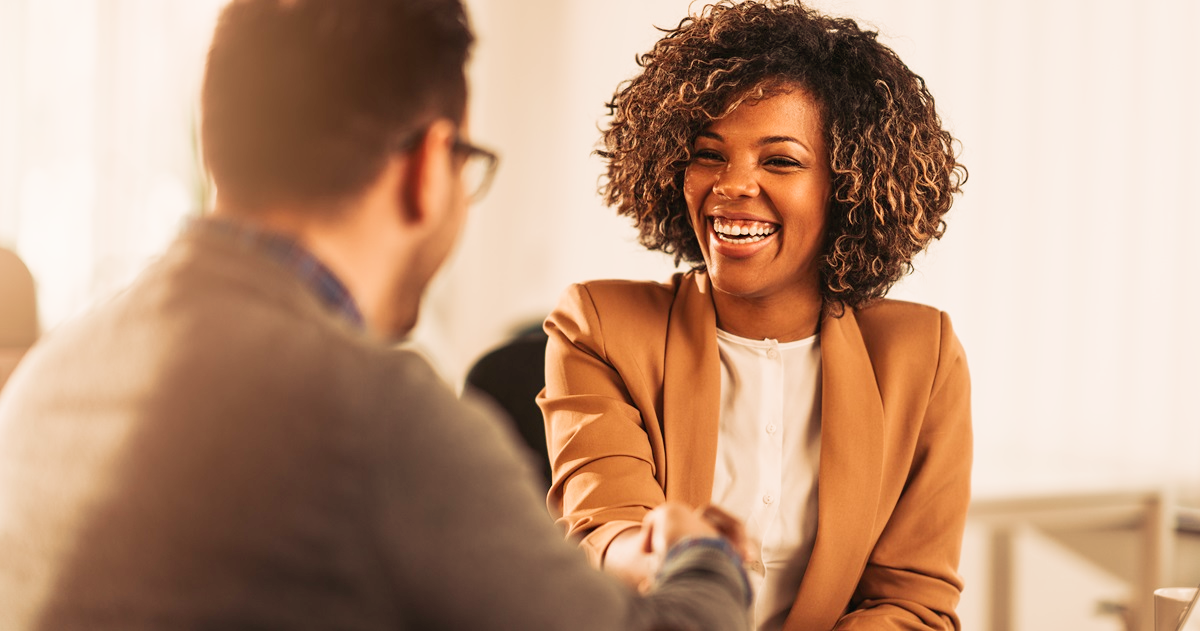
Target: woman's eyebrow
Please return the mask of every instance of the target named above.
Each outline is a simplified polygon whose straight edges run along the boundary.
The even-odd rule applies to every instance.
[[[804,153],[811,156],[818,156],[820,152],[811,144],[792,136],[782,135],[763,137],[756,145],[761,148],[776,143],[788,143],[796,146]]]
[[[797,145],[807,151],[812,151],[811,147],[804,142],[792,136],[782,135],[774,135],[761,138],[754,145],[760,147],[778,143],[789,143]],[[704,130],[697,133],[697,139],[704,138],[721,142],[725,141],[724,137],[714,131]]]
[[[774,136],[770,136],[761,138],[756,145],[761,146],[778,143],[791,143],[807,147],[807,145],[794,137],[782,135],[778,135]]]

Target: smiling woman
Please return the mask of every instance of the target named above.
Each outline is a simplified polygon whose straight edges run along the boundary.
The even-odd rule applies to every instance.
[[[665,500],[717,505],[743,521],[757,544],[744,554],[757,581],[755,617],[760,630],[819,631],[853,627],[865,619],[888,628],[957,629],[961,583],[957,569],[969,497],[971,444],[969,380],[964,353],[946,315],[931,307],[882,299],[919,253],[943,231],[942,219],[965,176],[923,81],[888,48],[852,20],[826,17],[792,0],[721,2],[683,21],[640,58],[642,73],[616,91],[604,136],[607,179],[602,192],[619,213],[635,219],[643,246],[672,254],[694,268],[665,282],[599,281],[572,286],[548,319],[546,387],[539,401],[545,416],[553,478],[548,502],[594,562],[634,585],[644,582],[649,560],[638,545],[641,517]]]

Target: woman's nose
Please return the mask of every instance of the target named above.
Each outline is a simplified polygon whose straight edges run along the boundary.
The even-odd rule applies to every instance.
[[[759,189],[753,166],[740,166],[729,163],[718,174],[713,186],[713,190],[717,195],[731,199],[742,197],[752,197],[758,195]]]

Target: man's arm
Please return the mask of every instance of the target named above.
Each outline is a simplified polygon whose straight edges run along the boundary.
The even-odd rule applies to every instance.
[[[709,543],[685,546],[666,555],[654,589],[644,596],[592,568],[578,549],[564,540],[541,504],[533,472],[507,428],[481,408],[459,402],[419,358],[408,357],[386,396],[396,400],[377,422],[374,487],[379,508],[377,534],[395,586],[398,606],[413,625],[446,628],[616,630],[664,628],[727,629],[748,628],[748,589],[737,557],[713,543],[711,525],[705,531],[671,514],[646,523],[677,529],[672,536],[660,529],[661,540],[647,544],[659,555],[677,540],[696,534]]]

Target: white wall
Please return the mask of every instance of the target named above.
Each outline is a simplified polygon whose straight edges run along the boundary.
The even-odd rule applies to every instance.
[[[42,327],[49,329],[125,285],[173,237],[183,217],[197,211],[198,172],[192,135],[203,58],[220,0],[0,0],[0,245],[17,250],[37,279]]]

